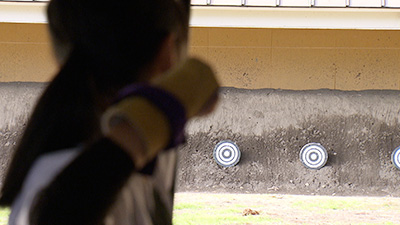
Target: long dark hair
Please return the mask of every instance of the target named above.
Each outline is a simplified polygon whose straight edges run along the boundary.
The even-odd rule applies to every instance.
[[[100,136],[99,127],[99,117],[119,89],[128,84],[136,81],[140,73],[149,66],[159,50],[162,41],[172,32],[177,34],[178,43],[186,43],[190,0],[161,0],[129,1],[77,0],[52,0],[49,4],[47,11],[50,31],[56,51],[64,60],[63,65],[38,102],[29,121],[28,125],[16,149],[5,179],[1,192],[0,205],[10,206],[18,194],[25,178],[34,161],[42,154],[63,149],[74,147],[80,144],[89,144]]]

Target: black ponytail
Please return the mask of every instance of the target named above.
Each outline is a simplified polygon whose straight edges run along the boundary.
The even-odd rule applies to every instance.
[[[71,56],[54,79],[47,88],[37,104],[30,119],[13,157],[3,186],[0,200],[0,204],[6,206],[10,205],[20,190],[24,179],[33,163],[40,155],[49,152],[74,147],[78,144],[93,138],[98,126],[97,121],[97,113],[93,103],[95,98],[90,79],[90,75],[84,61],[78,52],[72,52]]]
[[[56,49],[61,49],[62,57],[65,62],[38,102],[29,121],[26,129],[16,149],[1,190],[0,205],[5,206],[10,206],[20,191],[24,180],[33,163],[40,155],[54,151],[74,147],[80,144],[89,144],[100,136],[99,125],[99,117],[117,91],[124,86],[135,81],[143,69],[150,64],[158,52],[161,43],[171,31],[177,33],[181,42],[185,42],[187,38],[189,11],[189,0],[154,0],[138,1],[133,4],[129,1],[118,1],[114,2],[98,0],[51,0],[48,7],[48,14],[49,26]]]

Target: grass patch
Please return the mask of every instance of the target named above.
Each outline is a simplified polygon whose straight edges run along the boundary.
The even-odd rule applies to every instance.
[[[385,223],[359,223],[355,225],[382,225],[380,224],[385,225],[397,225],[400,223],[387,222],[383,222]]]
[[[177,203],[174,207],[173,224],[180,225],[195,225],[200,224],[204,225],[213,224],[275,224],[281,222],[281,220],[272,218],[269,216],[260,212],[260,215],[252,216],[242,216],[242,213],[245,208],[245,205],[236,204],[232,204],[229,206],[219,207],[201,202],[196,202],[190,203],[185,202],[181,203]]]
[[[196,193],[177,193],[175,196],[175,204],[173,218],[173,225],[210,224],[290,224],[296,225],[310,224],[326,224],[339,225],[344,224],[367,225],[400,225],[399,221],[400,207],[400,198],[386,197],[355,197],[323,196],[272,195],[264,194],[230,194]],[[243,216],[242,214],[245,209],[257,210],[261,214],[250,216]]]
[[[185,208],[178,209],[174,208],[173,224],[178,225],[195,225],[200,224],[204,225],[219,224],[275,224],[283,221],[272,218],[267,215],[262,214],[255,216],[242,216],[242,209],[231,208],[211,209],[204,208],[197,210],[193,211],[189,209],[183,209]]]
[[[8,223],[8,219],[10,212],[11,211],[7,208],[0,208],[0,225],[6,225]]]
[[[363,208],[365,208],[361,202],[343,199],[327,199],[325,200],[304,201],[298,201],[293,203],[293,206],[299,208],[303,210],[322,210],[320,209],[327,210],[346,210],[350,209],[355,210]]]
[[[205,225],[226,224],[276,224],[282,222],[281,220],[273,219],[267,216],[250,216],[244,217],[240,215],[222,214],[218,215],[217,212],[210,214],[205,215],[204,213],[198,212],[194,214],[175,215],[173,220],[173,224],[180,225],[194,225],[203,224]]]
[[[208,207],[203,203],[195,203],[197,202],[192,203],[188,203],[184,202],[185,203],[179,203],[174,205],[174,209],[177,210],[202,210]]]
[[[315,198],[311,201],[298,201],[294,202],[292,206],[299,209],[310,211],[316,211],[325,212],[328,210],[365,210],[369,211],[382,210],[389,210],[400,211],[400,203],[397,201],[388,200],[384,200],[377,202],[373,200],[356,198],[332,198],[323,197],[319,198]]]

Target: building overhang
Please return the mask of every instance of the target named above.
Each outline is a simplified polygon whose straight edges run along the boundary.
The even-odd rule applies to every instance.
[[[353,8],[349,7],[343,8],[321,8],[311,7],[305,8],[297,7],[246,7],[240,6],[236,7],[232,6],[193,6],[190,24],[193,27],[227,27],[250,28],[288,28],[311,29],[357,29],[380,30],[400,30],[400,9],[396,8]],[[9,23],[47,23],[46,13],[45,13],[47,2],[0,2],[0,22]]]

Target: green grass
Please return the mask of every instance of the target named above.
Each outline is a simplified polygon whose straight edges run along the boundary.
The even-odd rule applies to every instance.
[[[371,214],[377,217],[382,213],[387,217],[387,214],[396,215],[400,214],[400,199],[396,198],[384,198],[332,197],[316,196],[312,197],[292,196],[284,196],[278,197],[271,195],[256,195],[255,197],[250,195],[240,195],[210,194],[195,194],[196,198],[187,198],[179,199],[174,206],[173,225],[188,225],[233,224],[233,225],[246,224],[311,224],[315,218],[330,218],[328,215],[337,215],[344,212],[355,212],[354,216],[359,212]],[[366,221],[360,220],[350,224],[363,225],[399,225],[399,220],[392,217],[377,221],[372,220]],[[6,225],[10,211],[8,208],[0,208],[0,225]],[[298,217],[304,218],[303,214],[309,214],[312,219],[305,223],[302,221],[296,221],[291,217],[286,215],[294,214]],[[261,215],[247,216],[243,216],[242,211],[247,208],[259,211]],[[325,221],[325,224],[344,224],[344,221],[335,221],[336,217],[333,216],[334,220]],[[277,214],[271,209],[278,208],[286,212],[285,214]],[[241,201],[252,197],[252,201]],[[177,196],[184,196],[182,193]],[[314,215],[321,215],[316,217]]]
[[[9,213],[10,215],[10,210],[7,208],[0,208],[0,225],[6,225],[8,221]]]
[[[282,224],[286,225],[321,224],[325,224],[340,225],[344,224],[367,225],[400,225],[400,199],[388,197],[343,197],[321,196],[266,195],[248,194],[223,194],[201,193],[177,193],[176,195],[173,218],[173,225],[212,224]],[[243,210],[248,208],[259,211],[261,215],[249,216],[242,216]]]
[[[272,218],[266,215],[248,216],[242,216],[241,210],[233,209],[218,209],[210,210],[204,209],[202,210],[198,210],[195,212],[187,212],[178,210],[174,212],[173,224],[189,225],[200,224],[205,224],[203,225],[210,224],[262,224],[282,222],[280,220]]]
[[[388,222],[386,222],[381,225],[398,225],[398,223]],[[358,225],[378,225],[375,223],[357,223],[359,224],[355,224]]]
[[[242,213],[244,209],[245,209],[243,205],[234,204],[228,207],[218,207],[199,202],[188,203],[179,203],[174,206],[174,213],[173,224],[186,225],[195,225],[200,224],[204,225],[211,224],[275,224],[281,222],[281,220],[272,218],[269,216],[260,212],[260,215],[248,216],[243,216]]]
[[[180,204],[176,204],[174,207],[175,210],[201,210],[207,207],[203,204],[199,203],[178,203]]]
[[[345,200],[330,199],[326,199],[328,200],[306,201],[298,201],[294,203],[293,202],[293,206],[304,210],[313,210],[311,211],[318,210],[322,210],[320,209],[327,210],[345,210],[350,209],[354,210],[358,209],[365,208],[365,206],[363,206],[361,202],[357,201],[351,201],[344,199]]]
[[[385,200],[378,202],[373,200],[354,198],[349,197],[347,198],[329,198],[319,197],[321,198],[316,198],[311,201],[297,201],[293,203],[293,207],[298,208],[304,210],[325,212],[331,210],[390,210],[395,210],[400,212],[400,202],[391,200]]]

